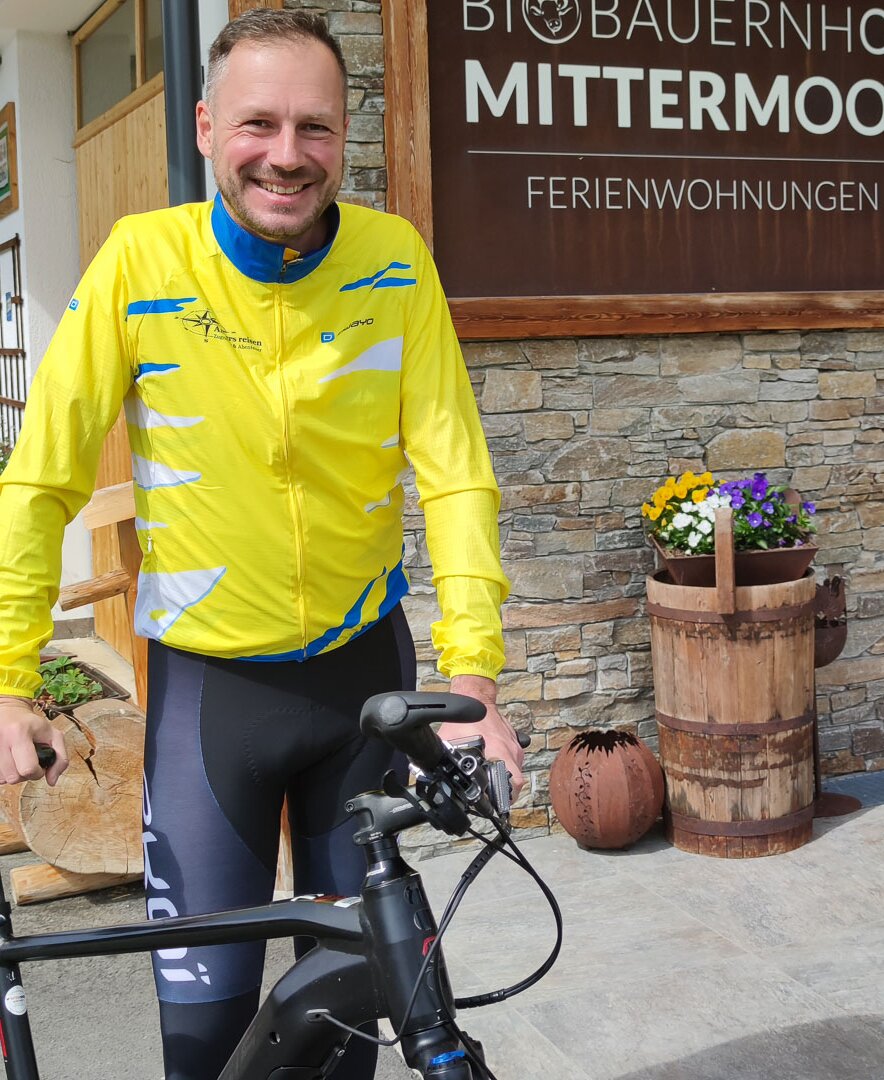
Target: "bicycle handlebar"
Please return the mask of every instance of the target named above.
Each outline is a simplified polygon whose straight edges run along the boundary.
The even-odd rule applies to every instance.
[[[379,737],[406,754],[409,759],[422,770],[433,770],[447,754],[446,747],[430,725],[434,722],[475,723],[482,720],[486,711],[484,704],[473,697],[446,692],[438,693],[403,691],[374,695],[364,703],[360,717],[360,728],[365,735]]]

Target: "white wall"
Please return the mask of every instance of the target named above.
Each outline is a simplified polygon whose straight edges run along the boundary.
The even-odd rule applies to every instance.
[[[227,0],[199,0],[200,44],[201,59],[204,75],[207,68],[209,47],[228,20],[228,5]],[[216,190],[210,162],[206,160],[206,186],[207,198],[213,198]]]
[[[22,276],[26,352],[31,379],[44,353],[79,278],[79,265],[75,160],[72,145],[74,130],[71,44],[65,34],[19,32],[4,51],[0,71],[0,104],[15,100],[19,194],[19,211],[0,221],[0,241],[17,233],[21,236]],[[62,585],[91,577],[91,548],[89,534],[78,517],[66,530],[63,551]],[[66,614],[55,608],[54,619],[91,617],[92,608],[80,608]]]

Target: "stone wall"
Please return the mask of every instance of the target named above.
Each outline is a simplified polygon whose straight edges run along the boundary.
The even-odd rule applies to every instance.
[[[763,469],[776,482],[787,482],[817,504],[820,551],[816,560],[818,577],[842,575],[847,582],[850,631],[843,657],[817,673],[823,771],[837,773],[884,767],[884,338],[884,330],[721,334],[464,344],[464,348],[502,491],[501,537],[512,593],[503,611],[508,660],[499,691],[512,722],[533,737],[526,761],[531,777],[514,818],[522,829],[542,833],[551,827],[547,771],[558,749],[581,727],[631,725],[652,745],[656,745],[648,624],[643,615],[644,579],[654,562],[643,536],[639,508],[666,476],[690,468],[725,480]],[[331,28],[340,34],[353,75],[350,165],[344,197],[383,207],[382,86],[383,46],[379,3],[328,0],[309,5],[327,11]],[[422,686],[439,685],[428,627],[437,616],[419,511],[412,491],[409,501],[407,551],[413,589],[406,605],[418,647]]]

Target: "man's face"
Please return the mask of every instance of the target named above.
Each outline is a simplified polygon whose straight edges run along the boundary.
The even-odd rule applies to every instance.
[[[241,225],[261,237],[307,252],[324,244],[326,230],[321,216],[333,201],[342,181],[344,144],[348,124],[342,75],[333,53],[319,41],[269,43],[240,42],[234,46],[216,86],[211,106],[202,100],[197,106],[197,143],[202,154],[211,159],[215,182],[230,212]]]

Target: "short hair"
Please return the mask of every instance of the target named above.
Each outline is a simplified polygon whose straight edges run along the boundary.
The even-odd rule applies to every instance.
[[[271,44],[289,41],[299,43],[311,40],[318,41],[330,49],[336,60],[342,75],[345,105],[347,97],[348,75],[346,64],[340,44],[331,34],[323,17],[313,12],[284,9],[256,8],[248,10],[226,24],[210,47],[206,80],[206,98],[210,103],[227,63],[228,58],[235,45],[242,41]]]

